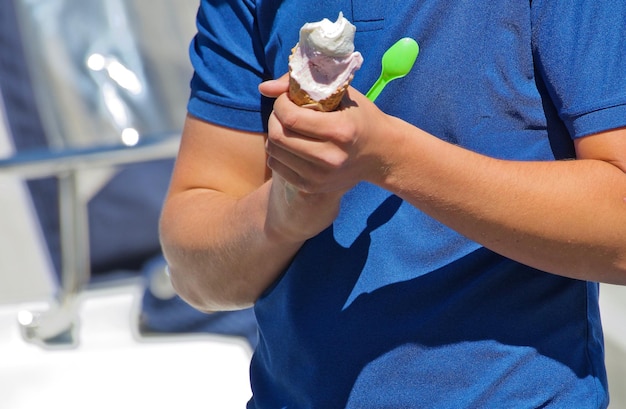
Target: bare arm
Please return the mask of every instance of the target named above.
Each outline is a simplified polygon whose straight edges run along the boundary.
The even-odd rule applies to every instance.
[[[179,153],[160,222],[161,243],[170,268],[173,284],[179,294],[196,308],[206,311],[236,309],[250,306],[258,297],[283,271],[306,238],[313,236],[329,224],[335,216],[340,194],[317,195],[315,200],[302,193],[286,196],[284,181],[279,177],[273,179],[266,165],[265,140],[264,135],[236,131],[207,123],[189,116],[185,125]]]
[[[294,185],[309,192],[319,192],[348,188],[361,180],[367,180],[393,192],[420,209],[473,240],[505,256],[551,273],[587,280],[626,284],[626,129],[620,129],[580,139],[575,143],[579,160],[547,162],[520,162],[493,159],[445,142],[402,121],[384,114],[357,92],[351,88],[352,104],[322,120],[321,114],[295,107],[284,94],[278,97],[270,124],[269,142],[270,166]],[[281,91],[280,82],[264,85],[276,95]]]
[[[399,136],[403,150],[392,155],[393,169],[381,183],[433,216],[468,237],[505,256],[542,270],[557,274],[585,280],[626,284],[626,176],[624,164],[626,157],[626,129],[619,130],[585,138],[576,143],[579,160],[547,162],[517,162],[492,159],[437,140],[428,135],[415,133],[404,126],[406,134]],[[419,164],[417,172],[411,171],[406,165],[410,159]],[[599,152],[611,154],[603,157]],[[445,163],[437,158],[446,158]]]

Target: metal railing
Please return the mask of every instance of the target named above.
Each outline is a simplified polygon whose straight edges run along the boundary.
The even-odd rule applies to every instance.
[[[78,186],[78,178],[81,171],[96,168],[104,168],[175,157],[178,147],[179,139],[177,135],[165,135],[157,137],[142,138],[141,142],[131,147],[119,145],[77,149],[34,151],[19,153],[11,157],[0,160],[0,174],[9,174],[25,179],[57,177],[59,186],[59,209],[61,252],[61,280],[54,304],[46,311],[23,311],[18,314],[18,320],[24,340],[48,347],[75,345],[78,339],[77,329],[79,322],[77,313],[80,294],[88,283],[90,275],[89,230],[86,204],[80,198]]]

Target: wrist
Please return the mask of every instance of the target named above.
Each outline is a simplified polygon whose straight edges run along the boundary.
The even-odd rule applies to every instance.
[[[376,140],[373,164],[366,180],[371,183],[393,192],[401,186],[401,180],[407,176],[407,172],[414,172],[416,159],[410,152],[415,150],[410,146],[415,143],[416,138],[415,131],[418,129],[396,117],[388,116],[388,119],[380,129],[379,139]]]
[[[264,228],[267,239],[282,246],[300,246],[307,240],[315,236],[332,224],[338,213],[343,192],[313,193],[304,192],[275,176],[272,180],[272,185]]]

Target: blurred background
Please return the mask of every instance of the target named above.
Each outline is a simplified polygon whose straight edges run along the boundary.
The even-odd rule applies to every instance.
[[[247,367],[256,341],[256,324],[251,310],[206,315],[191,309],[172,292],[158,244],[157,222],[185,115],[191,69],[186,53],[194,28],[198,0],[4,0],[0,1],[0,263],[0,409],[27,409],[57,406],[67,408],[243,408],[250,395]],[[603,286],[601,295],[613,408],[626,408],[626,287]]]
[[[0,409],[149,407],[154,408],[243,408],[251,394],[248,381],[248,365],[256,339],[256,324],[251,310],[204,315],[192,309],[175,295],[168,280],[158,242],[157,220],[170,175],[185,114],[191,70],[186,52],[194,31],[198,0],[4,0],[0,1],[0,271]]]

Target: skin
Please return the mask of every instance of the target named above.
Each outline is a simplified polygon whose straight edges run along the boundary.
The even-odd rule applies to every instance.
[[[545,162],[520,162],[495,159],[449,144],[397,118],[386,115],[355,89],[350,88],[339,112],[323,113],[295,106],[287,97],[287,76],[260,84],[260,93],[276,99],[267,135],[239,132],[187,117],[180,150],[161,220],[161,241],[170,267],[173,285],[181,296],[198,309],[208,311],[248,308],[280,275],[304,242],[334,222],[342,195],[360,181],[368,181],[391,192],[464,235],[502,255],[550,273],[578,279],[626,285],[626,127],[575,140],[577,160]]]

